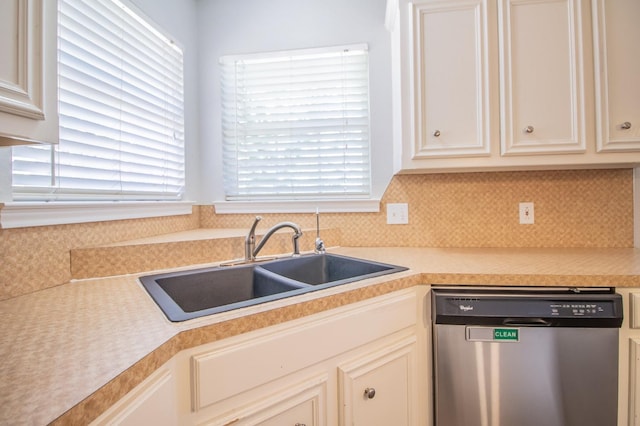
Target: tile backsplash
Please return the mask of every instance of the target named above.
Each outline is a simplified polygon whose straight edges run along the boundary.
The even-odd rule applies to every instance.
[[[343,246],[472,247],[633,247],[633,171],[629,169],[600,170],[541,171],[411,175],[398,175],[393,178],[383,197],[380,213],[322,214],[322,226],[340,228]],[[203,206],[201,212],[201,226],[217,228],[247,228],[252,222],[252,215],[215,215],[212,206]],[[406,225],[386,225],[386,203],[408,203],[410,222]],[[262,215],[266,226],[281,220],[294,220],[306,227],[314,227],[314,216],[308,215]],[[519,202],[533,202],[535,206],[535,225],[519,225]]]
[[[383,197],[380,213],[322,213],[322,227],[339,229],[340,240],[337,244],[347,246],[477,247],[633,247],[633,169],[628,169],[463,173],[457,174],[399,175],[392,179]],[[63,283],[70,280],[70,251],[75,248],[96,246],[122,241],[200,228],[249,228],[255,215],[216,215],[213,206],[196,206],[191,215],[67,225],[0,230],[0,301]],[[262,214],[264,228],[283,220],[295,221],[307,229],[316,226],[313,214]],[[409,223],[405,225],[386,225],[386,203],[409,203]],[[517,205],[521,202],[533,202],[535,206],[535,225],[519,225]],[[328,247],[336,243],[325,238]]]
[[[70,280],[70,250],[79,247],[94,246],[119,241],[192,229],[199,227],[199,209],[194,209],[194,213],[190,215],[102,222],[9,229],[0,229],[0,300],[6,299],[61,284]]]

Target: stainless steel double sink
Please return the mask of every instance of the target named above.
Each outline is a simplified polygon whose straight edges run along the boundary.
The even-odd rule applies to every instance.
[[[254,262],[235,266],[223,266],[143,276],[139,280],[170,321],[177,322],[284,298],[364,279],[406,270],[408,268],[338,255],[325,253],[306,255],[258,263]]]

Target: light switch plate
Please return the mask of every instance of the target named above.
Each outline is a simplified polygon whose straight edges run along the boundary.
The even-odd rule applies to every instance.
[[[388,203],[387,206],[387,224],[408,224],[408,203]]]

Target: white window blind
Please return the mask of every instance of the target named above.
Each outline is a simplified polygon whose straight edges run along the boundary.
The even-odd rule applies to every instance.
[[[59,0],[58,44],[60,145],[18,147],[13,149],[13,190],[15,200],[34,199],[71,200],[84,199],[120,199],[162,200],[181,199],[184,183],[183,64],[182,50],[126,5],[114,0]]]
[[[357,45],[264,54],[222,57],[220,61],[222,66],[223,158],[225,192],[227,200],[276,200],[336,198],[366,198],[370,195],[369,109],[368,54],[366,45]]]

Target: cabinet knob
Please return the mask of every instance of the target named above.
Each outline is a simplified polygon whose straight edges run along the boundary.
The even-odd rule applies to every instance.
[[[529,134],[533,133],[534,131],[534,127],[529,125],[530,126],[528,126],[524,129],[524,133],[525,132]]]
[[[435,130],[433,134],[433,136],[438,137],[442,134],[441,133],[439,130]]]
[[[630,129],[632,126],[630,122],[627,121],[623,123],[620,126],[621,129],[626,130]]]
[[[367,388],[364,390],[364,394],[365,398],[369,399],[373,399],[374,398],[376,393],[375,388]]]

